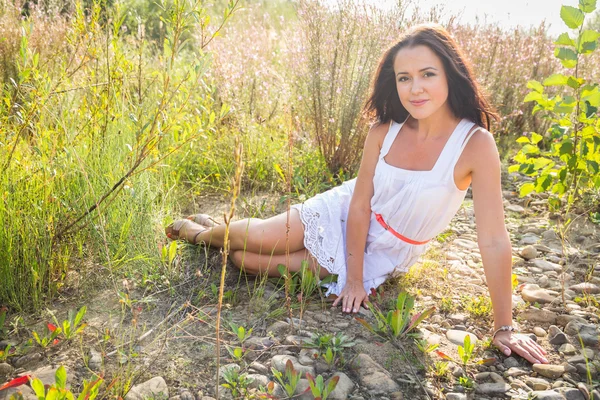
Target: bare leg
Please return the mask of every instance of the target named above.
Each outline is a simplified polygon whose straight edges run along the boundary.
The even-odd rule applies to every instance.
[[[280,264],[288,265],[289,270],[293,272],[298,272],[301,268],[302,262],[307,260],[309,268],[318,274],[321,279],[329,275],[329,273],[326,269],[319,266],[317,260],[305,249],[295,252],[289,254],[289,260],[285,254],[274,255],[266,254],[257,254],[242,250],[237,250],[232,253],[232,260],[235,265],[246,272],[255,275],[266,273],[269,276],[280,276],[277,267]]]
[[[270,255],[281,255],[286,253],[287,212],[280,214],[264,220],[252,218],[232,222],[229,227],[230,250],[233,252],[237,250],[244,250],[251,253]],[[181,237],[191,241],[195,236],[195,243],[203,242],[214,247],[223,247],[226,226],[222,224],[209,228],[190,222],[185,227],[184,231],[180,233]],[[289,252],[294,253],[304,249],[304,228],[298,210],[290,209],[290,229],[287,235],[289,239]]]

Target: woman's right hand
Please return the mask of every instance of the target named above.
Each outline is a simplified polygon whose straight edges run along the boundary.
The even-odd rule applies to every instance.
[[[363,282],[347,281],[342,291],[338,297],[333,303],[333,307],[336,307],[342,301],[342,312],[351,313],[357,313],[362,303],[367,308],[365,303],[368,301],[368,295],[363,286]]]

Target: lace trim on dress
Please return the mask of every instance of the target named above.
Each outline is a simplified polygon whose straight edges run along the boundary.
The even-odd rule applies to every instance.
[[[332,294],[339,295],[342,287],[340,283],[345,282],[346,276],[346,271],[344,267],[338,271],[336,270],[335,257],[326,249],[324,244],[325,240],[324,236],[321,234],[324,230],[320,228],[320,222],[321,214],[317,211],[302,207],[299,207],[300,215],[302,221],[304,225],[304,246],[317,261],[320,266],[325,269],[331,274],[338,275],[338,282],[322,285],[327,288],[326,296]]]

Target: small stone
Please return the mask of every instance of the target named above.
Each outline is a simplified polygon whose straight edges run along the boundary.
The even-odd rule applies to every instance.
[[[522,368],[515,367],[511,367],[506,371],[506,375],[510,377],[515,377],[527,375],[531,372],[527,370]]]
[[[544,271],[550,271],[561,272],[562,270],[562,266],[545,260],[537,259],[535,259],[531,261],[534,266]]]
[[[532,377],[530,377],[526,379],[526,384],[534,390],[542,391],[550,388],[550,383],[544,379]]]
[[[520,313],[519,316],[523,319],[530,322],[537,323],[543,323],[552,324],[556,323],[558,315],[554,312],[544,309],[531,308],[527,310]]]
[[[589,400],[589,393],[587,398],[578,389],[572,388],[566,388],[562,390],[561,391],[566,400]]]
[[[0,376],[7,376],[11,374],[14,370],[14,369],[10,364],[6,363],[0,363]]]
[[[355,386],[354,382],[343,372],[337,372],[332,376],[339,376],[338,382],[334,390],[331,392],[327,398],[333,400],[344,400],[348,398],[350,394],[354,390]]]
[[[31,353],[33,354],[28,354],[21,357],[15,361],[14,366],[17,368],[31,369],[32,366],[37,363],[41,361],[42,361],[43,357],[42,354],[38,353]]]
[[[522,206],[518,205],[511,204],[506,207],[507,212],[508,211],[509,211],[520,214],[524,214],[525,213],[525,209]]]
[[[250,364],[249,368],[256,372],[260,374],[267,374],[270,372],[268,368],[263,364],[256,361],[255,361]]]
[[[543,391],[534,391],[530,393],[531,396],[537,400],[564,400],[565,398],[563,395],[555,391],[551,390],[547,390]]]
[[[183,400],[195,400],[195,396],[188,390],[185,389],[180,392],[180,399]],[[268,378],[267,381],[265,385],[268,384]]]
[[[596,294],[600,293],[600,286],[587,282],[583,282],[585,283],[580,283],[569,287],[569,290],[570,289],[578,293]]]
[[[557,298],[546,291],[546,290],[541,288],[536,284],[526,284],[523,288],[521,294],[522,298],[526,301],[533,304],[536,303],[544,304],[545,303],[552,303]]]
[[[289,359],[293,366],[296,371],[300,372],[301,376],[304,377],[306,373],[310,373],[313,376],[315,376],[315,368],[312,366],[305,366],[299,363],[298,359],[296,357],[288,355],[275,355],[271,360],[271,364],[273,368],[280,372],[285,373],[286,364]]]
[[[92,348],[91,350],[90,348],[90,357],[88,363],[88,367],[93,371],[98,371],[101,369],[102,365],[102,357],[101,353],[97,351]]]
[[[569,343],[565,343],[559,347],[559,352],[564,354],[567,355],[573,355],[577,353],[577,349],[572,345]]]
[[[446,332],[446,336],[449,341],[457,345],[463,346],[464,344],[464,339],[466,336],[470,336],[471,342],[471,344],[475,344],[478,340],[478,338],[473,334],[465,331],[455,330],[449,330]]]
[[[556,379],[560,377],[565,371],[565,367],[561,365],[543,364],[533,364],[532,369],[540,375],[552,379]]]
[[[593,359],[595,355],[595,353],[593,349],[589,348],[584,348],[580,350],[581,355],[589,360]]]
[[[545,337],[547,334],[545,330],[542,328],[537,326],[533,328],[533,333],[538,337]]]
[[[571,320],[565,328],[565,333],[571,336],[575,336],[580,337],[584,345],[593,347],[599,344],[598,337],[600,333],[598,330],[596,325],[591,324],[587,324],[578,320]]]
[[[448,393],[446,396],[446,400],[466,400],[468,399],[466,394],[460,393]]]
[[[519,253],[524,259],[529,260],[534,259],[538,257],[538,252],[536,248],[532,245],[528,245],[521,249]]]
[[[520,364],[519,363],[513,356],[506,358],[503,363],[507,368],[519,367]]]
[[[551,325],[548,332],[549,342],[550,343],[554,345],[561,345],[568,342],[567,336],[555,325]]]
[[[398,384],[391,378],[390,373],[377,363],[367,354],[362,353],[357,355],[352,362],[352,366],[358,377],[359,382],[371,392],[375,394],[378,393],[389,393],[398,391],[400,388]]]
[[[477,386],[475,391],[478,393],[488,395],[501,395],[507,392],[511,389],[510,385],[503,383],[485,383]]]
[[[125,397],[125,400],[143,400],[149,398],[169,398],[169,393],[167,385],[165,381],[162,377],[158,376],[151,379],[147,381],[134,386],[130,390]]]
[[[283,321],[277,321],[271,325],[267,328],[267,332],[271,332],[275,337],[280,337],[290,331],[291,327],[289,324]]]

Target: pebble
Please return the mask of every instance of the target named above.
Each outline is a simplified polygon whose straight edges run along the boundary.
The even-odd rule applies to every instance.
[[[533,333],[538,337],[545,337],[547,334],[545,330],[542,328],[537,326],[533,328]]]
[[[468,399],[466,394],[460,393],[448,393],[446,396],[446,400],[466,400]]]
[[[396,392],[400,390],[399,386],[391,377],[389,372],[376,362],[367,354],[362,353],[357,355],[352,362],[352,366],[358,377],[360,384],[368,389],[372,394]]]
[[[514,212],[519,214],[523,214],[525,213],[525,209],[522,206],[518,205],[511,204],[507,206],[506,209],[508,211]]]
[[[531,308],[527,310],[520,313],[519,316],[523,319],[530,322],[535,323],[540,323],[555,324],[557,320],[558,315],[554,312],[548,310],[542,309]]]
[[[578,320],[572,320],[566,325],[565,329],[565,333],[570,336],[575,336],[582,339],[580,340],[587,346],[596,346],[599,342],[598,337],[600,333],[598,330],[597,325],[589,324],[582,322]]]
[[[522,298],[527,301],[533,304],[536,303],[544,304],[545,303],[551,303],[556,300],[556,297],[552,295],[546,290],[541,288],[536,284],[526,284],[523,288],[521,294]]]
[[[341,372],[337,372],[332,376],[339,376],[338,382],[335,388],[329,395],[327,398],[333,400],[344,400],[348,398],[355,388],[355,384],[345,373]]]
[[[162,377],[158,376],[147,381],[134,386],[130,390],[125,397],[125,400],[143,400],[149,398],[169,398],[169,391],[167,385],[165,381]]]
[[[534,259],[538,257],[538,251],[535,246],[530,245],[528,245],[521,249],[519,253],[524,259],[529,260]]]
[[[565,397],[561,394],[552,390],[546,390],[542,391],[535,391],[531,392],[532,398],[534,398],[537,400],[565,400]]]
[[[517,367],[520,365],[518,361],[513,357],[512,356],[507,358],[506,358],[503,363],[507,368],[510,368]]]
[[[11,374],[14,370],[14,369],[10,364],[6,363],[0,363],[0,377],[3,376],[7,376]]]
[[[301,376],[305,376],[306,373],[310,373],[313,377],[316,375],[314,366],[306,366],[301,364],[295,356],[285,355],[275,355],[271,360],[271,366],[280,372],[285,373],[286,363],[290,359],[295,370],[301,373]]]
[[[477,386],[475,390],[476,393],[488,395],[501,395],[507,392],[511,389],[510,385],[503,383],[484,383]]]
[[[565,367],[561,365],[543,364],[533,364],[532,369],[540,375],[552,379],[556,379],[560,377],[565,371]]]
[[[584,282],[569,287],[569,290],[570,289],[578,293],[581,293],[596,294],[600,293],[600,286],[599,286],[592,283]]]
[[[506,376],[511,377],[516,377],[526,375],[528,375],[532,372],[523,368],[515,367],[511,367],[505,372]]]
[[[545,260],[537,259],[535,259],[531,261],[534,266],[544,271],[554,271],[558,272],[562,271],[562,266]]]
[[[566,355],[572,355],[577,354],[577,350],[574,346],[569,343],[563,343],[559,348],[559,352]]]
[[[471,333],[465,331],[457,330],[451,330],[453,329],[446,331],[446,336],[449,341],[457,345],[463,346],[464,344],[464,339],[466,336],[470,336],[471,342],[471,344],[475,344],[478,340],[477,336]]]
[[[527,386],[531,387],[534,390],[542,391],[550,388],[550,383],[544,379],[532,377],[528,377],[525,382],[526,382]]]
[[[589,400],[589,392],[586,397],[580,390],[573,388],[567,388],[561,391],[563,395],[564,395],[566,400]],[[587,391],[587,387],[585,390]]]

